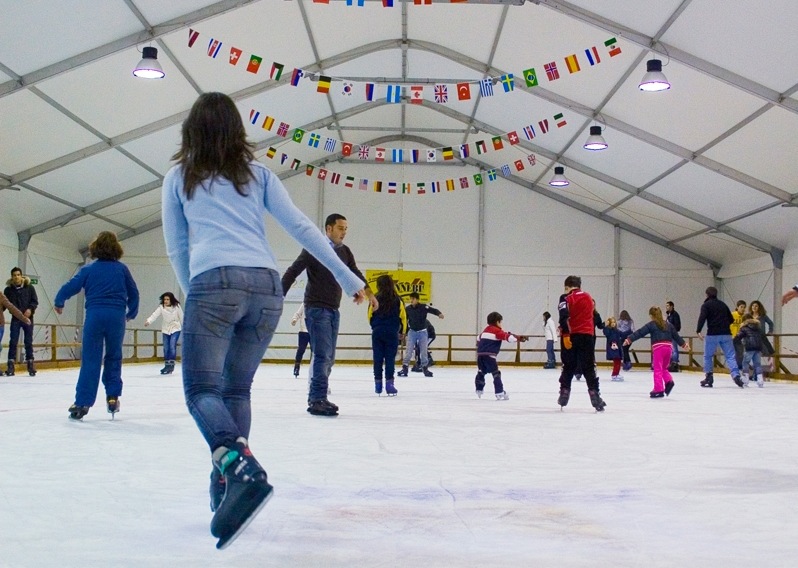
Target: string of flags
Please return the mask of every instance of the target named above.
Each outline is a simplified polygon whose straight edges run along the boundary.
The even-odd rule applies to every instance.
[[[360,83],[360,88],[353,81],[313,72],[274,61],[268,71],[270,80],[280,81],[284,73],[288,76],[290,68],[290,85],[297,88],[302,81],[316,83],[316,93],[327,94],[333,91],[344,97],[354,96],[358,92],[367,101],[385,101],[389,103],[401,103],[403,99],[413,104],[421,104],[424,100],[444,104],[471,100],[478,93],[482,98],[515,91],[516,82],[528,88],[539,86],[545,74],[546,81],[551,82],[561,79],[567,71],[569,76],[599,64],[622,53],[616,38],[612,37],[604,42],[603,49],[595,45],[543,64],[544,75],[539,76],[537,70],[540,66],[524,69],[519,77],[512,73],[471,81],[452,84],[416,85],[403,86],[399,84],[378,85],[371,82]],[[262,72],[264,57],[248,52],[248,61],[242,49],[229,45],[228,63],[257,75]],[[228,49],[221,50],[225,42],[217,38],[209,37],[207,44],[207,56],[222,62]],[[205,45],[204,40],[198,43],[200,32],[189,28],[188,47],[192,48],[196,45]]]
[[[249,114],[249,122],[253,125],[260,125],[263,130],[272,131],[276,126],[276,134],[297,143],[324,150],[329,153],[340,151],[344,157],[355,156],[362,160],[372,160],[376,162],[412,163],[429,162],[437,162],[439,153],[443,161],[452,160],[456,156],[463,159],[472,155],[480,155],[491,151],[499,151],[505,148],[505,138],[511,147],[519,144],[522,136],[529,141],[548,133],[555,127],[559,129],[567,125],[567,120],[562,112],[554,114],[552,119],[544,118],[516,130],[471,143],[466,143],[456,146],[428,148],[409,148],[374,147],[344,141],[324,135],[318,132],[309,132],[300,128],[292,129],[289,123],[277,119],[253,108]],[[276,153],[276,148],[270,147],[268,151]]]
[[[479,187],[488,182],[492,182],[498,179],[499,174],[506,178],[511,176],[515,172],[521,172],[528,166],[534,166],[537,161],[535,154],[529,154],[523,159],[516,160],[511,164],[507,163],[499,167],[485,170],[480,169],[477,173],[471,175],[432,181],[418,181],[410,182],[363,178],[358,176],[346,175],[324,168],[308,164],[303,165],[301,160],[291,157],[288,153],[281,152],[278,158],[275,147],[270,147],[264,156],[269,159],[279,159],[280,165],[288,164],[290,169],[298,171],[304,169],[306,176],[313,178],[335,185],[342,185],[347,188],[356,188],[362,191],[372,191],[377,193],[400,194],[412,194],[423,195],[429,193],[433,194],[445,191],[451,192],[457,189],[467,189],[471,187]]]

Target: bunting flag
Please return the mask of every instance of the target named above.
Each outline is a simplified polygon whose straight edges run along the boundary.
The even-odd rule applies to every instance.
[[[275,156],[276,152],[276,148],[272,147],[269,147],[267,151],[266,156],[270,159],[271,159]]]
[[[304,72],[302,69],[294,68],[292,75],[290,84],[295,87],[298,86],[300,79],[304,76]]]
[[[511,174],[511,170],[509,164],[505,164],[501,166],[501,171],[503,176],[508,178]]]
[[[324,148],[328,153],[331,153],[335,152],[337,144],[338,141],[336,139],[328,137],[326,140]]]
[[[487,78],[480,81],[480,95],[483,97],[494,96],[493,87],[493,83],[491,78]]]
[[[314,171],[315,167],[314,165],[307,165],[306,168],[306,175],[308,176],[312,176]]]
[[[621,50],[617,43],[617,39],[614,37],[604,42],[604,45],[608,48],[610,57],[614,57],[617,55],[621,54]]]
[[[576,54],[571,54],[565,58],[565,62],[568,69],[571,74],[581,71],[580,66],[576,56]]]
[[[515,145],[519,143],[521,141],[520,140],[516,131],[514,131],[507,134],[508,138],[509,141],[511,145]]]
[[[260,67],[261,61],[262,63],[262,58],[255,55],[252,55],[249,62],[247,66],[247,71],[256,75]]]
[[[374,99],[374,87],[375,87],[374,83],[366,83],[365,85],[366,99],[368,101],[373,101]]]
[[[473,175],[474,182],[476,186],[481,186],[483,183],[483,178],[481,173],[479,173]]]
[[[487,171],[489,181],[495,181],[497,178],[497,173],[495,169],[491,169]]]
[[[432,0],[414,0],[414,4],[417,5],[430,5],[432,4]]]
[[[365,160],[369,158],[370,148],[368,145],[360,145],[358,155],[359,159],[364,160]]]
[[[385,160],[385,156],[386,152],[384,148],[376,147],[375,150],[375,158],[374,156],[375,161],[382,162]]]
[[[460,156],[463,160],[464,159],[469,157],[469,146],[467,143],[459,146]]]
[[[384,7],[393,7],[394,3],[393,4],[393,0],[382,0],[383,6]]]
[[[588,61],[591,66],[595,65],[601,62],[597,49],[594,45],[593,47],[584,50],[586,57]]]
[[[359,7],[363,7],[364,5],[364,1],[366,0],[357,0],[357,6]],[[346,5],[348,6],[352,6],[353,4],[353,0],[346,0]]]
[[[281,122],[279,128],[278,126],[277,134],[282,137],[286,137],[289,129],[290,129],[290,125],[284,122]]]
[[[434,90],[434,97],[436,103],[448,103],[448,89],[447,85],[443,84],[436,84]]]
[[[354,86],[354,84],[350,82],[343,82],[342,93],[343,95],[347,96],[351,96],[353,92]]]
[[[375,181],[373,185],[373,188],[374,192],[382,192],[382,181]]]
[[[396,163],[400,163],[403,162],[403,149],[394,148],[393,150],[392,148],[392,161]]]
[[[346,179],[345,183],[345,187],[349,188],[353,188],[354,186],[354,177],[350,176],[348,176],[344,179]]]
[[[295,128],[292,138],[292,140],[297,143],[301,143],[305,133],[305,131],[299,128],[297,128],[296,130]]]
[[[527,157],[527,161],[528,161],[530,165],[534,166],[536,163],[536,156],[533,154],[529,154]]]
[[[274,118],[270,116],[266,116],[262,125],[262,129],[269,131],[272,129],[275,120]]]
[[[189,29],[188,47],[191,48],[194,44],[199,36],[199,32],[195,30],[191,29]]]
[[[426,156],[427,162],[436,162],[437,160],[437,154],[436,149],[427,149]]]
[[[407,182],[403,183],[402,184],[402,194],[409,194],[411,191],[411,184]]]
[[[417,193],[420,194],[425,194],[426,190],[425,189],[425,182],[419,182],[416,184],[417,188]]]
[[[452,160],[453,158],[453,149],[450,147],[444,147],[442,150],[442,155],[444,160]]]
[[[477,151],[478,156],[487,152],[486,142],[484,140],[480,140],[475,143]]]
[[[360,181],[359,185],[359,189],[365,191],[368,189],[368,179],[364,178],[361,178]]]
[[[209,57],[216,58],[222,46],[222,42],[218,40],[211,38],[209,41],[207,53]]]
[[[318,148],[321,139],[320,135],[314,132],[309,136],[308,145],[308,146],[316,148]]]
[[[418,163],[419,161],[419,155],[420,153],[418,149],[411,149],[410,152],[411,163]]]
[[[542,133],[545,134],[547,133],[549,128],[547,119],[546,119],[539,121],[539,128]]]
[[[273,61],[272,67],[270,73],[270,79],[277,81],[279,81],[283,70],[285,65]]]
[[[516,160],[514,163],[516,170],[520,172],[520,171],[524,170],[525,167],[522,160]]]
[[[259,112],[253,109],[250,112],[250,121],[253,125],[257,123],[259,118],[260,114]]]
[[[455,190],[454,181],[453,179],[447,179],[446,181],[446,185],[447,191],[453,191]]]
[[[327,76],[320,75],[319,78],[317,88],[317,92],[322,93],[328,93],[330,88],[331,82],[331,78]]]
[[[523,74],[525,81],[527,87],[531,87],[538,86],[538,81],[536,72],[534,68],[529,68],[531,69],[524,70]]]
[[[440,192],[440,182],[436,181],[434,181],[430,183],[431,190],[432,194]]]
[[[470,84],[468,83],[457,83],[457,88],[458,100],[462,101],[471,99]]]
[[[556,62],[551,62],[544,65],[544,69],[546,73],[548,81],[553,81],[559,79],[560,77],[557,67]]]
[[[325,180],[327,176],[328,171],[326,169],[320,168],[318,174],[318,179],[323,180]]]
[[[469,187],[469,182],[467,177],[460,177],[459,180],[461,189],[465,189]]]
[[[286,161],[288,159],[288,155],[286,153],[282,153],[281,158],[281,165],[283,165]]]
[[[501,82],[505,92],[509,92],[514,90],[514,75],[511,73],[500,76],[499,80]]]
[[[410,102],[413,104],[422,104],[423,100],[423,86],[417,86],[415,85],[410,87]]]
[[[330,180],[332,184],[338,185],[340,181],[340,177],[341,177],[339,173],[333,172],[330,177]]]
[[[401,85],[388,85],[387,90],[386,101],[389,103],[399,103],[401,99]]]
[[[502,140],[500,136],[492,137],[492,141],[493,145],[495,151],[501,150],[503,148],[503,144]]]
[[[525,127],[524,128],[524,133],[527,140],[531,140],[535,138],[536,134],[533,125],[529,125]]]
[[[291,164],[290,168],[294,170],[298,170],[300,165],[301,165],[301,161],[297,159],[294,159]]]
[[[353,148],[353,143],[343,142],[342,145],[342,156],[346,157],[351,155]]]
[[[567,123],[565,119],[564,118],[562,113],[557,113],[559,114],[555,114],[553,118],[556,122],[558,128],[560,128],[566,125]]]
[[[242,54],[242,50],[234,47],[230,47],[229,63],[235,67],[239,59]]]
[[[387,187],[388,194],[389,193],[394,193],[394,195],[397,191],[397,183],[395,182],[388,182]]]

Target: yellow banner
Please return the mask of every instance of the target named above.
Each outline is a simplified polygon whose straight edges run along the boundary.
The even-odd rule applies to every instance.
[[[390,275],[396,284],[397,290],[400,296],[404,302],[409,303],[409,294],[416,291],[419,295],[419,302],[426,304],[430,303],[431,295],[431,272],[426,271],[384,270],[366,270],[366,275],[367,283],[376,293],[376,279],[380,276],[386,274]]]

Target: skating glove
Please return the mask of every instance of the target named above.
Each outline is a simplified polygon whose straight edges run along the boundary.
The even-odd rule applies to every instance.
[[[571,337],[567,335],[562,338],[563,340],[563,347],[566,349],[571,349],[572,347],[572,343],[570,338]]]

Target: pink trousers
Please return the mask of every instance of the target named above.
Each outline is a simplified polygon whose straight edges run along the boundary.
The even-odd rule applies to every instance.
[[[665,383],[671,381],[672,377],[668,369],[672,353],[672,343],[656,343],[652,345],[652,362],[653,370],[654,392],[663,392],[665,389]]]

